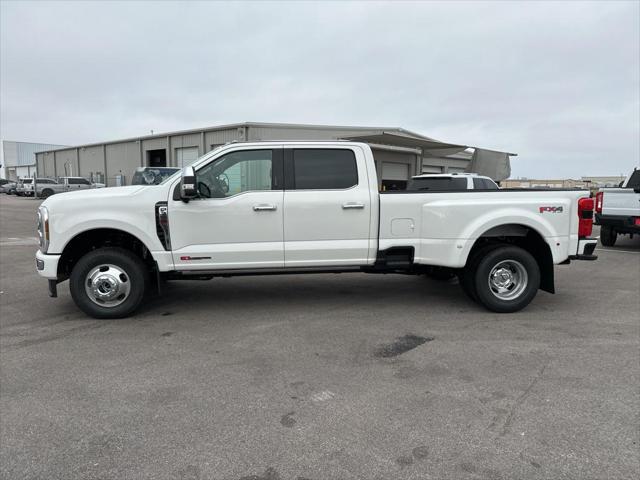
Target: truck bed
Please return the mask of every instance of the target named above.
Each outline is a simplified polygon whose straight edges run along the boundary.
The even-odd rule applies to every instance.
[[[577,231],[578,218],[577,211],[577,199],[590,196],[588,191],[573,189],[512,189],[495,191],[417,192],[385,192],[380,195],[380,220],[379,249],[384,250],[396,247],[409,246],[414,248],[414,261],[419,264],[436,265],[457,268],[462,267],[475,241],[495,227],[502,225],[522,226],[534,230],[542,236],[550,246],[554,263],[560,263],[576,252],[578,242]]]

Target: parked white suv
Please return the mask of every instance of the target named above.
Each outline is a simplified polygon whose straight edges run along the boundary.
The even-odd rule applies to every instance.
[[[499,190],[498,186],[491,178],[472,173],[453,173],[449,174],[424,174],[415,176],[407,183],[407,191],[419,191],[423,192],[430,191],[450,191],[473,190]]]
[[[540,289],[554,293],[554,264],[566,264],[572,259],[594,260],[595,239],[591,237],[593,201],[586,190],[547,191],[467,190],[452,192],[426,191],[379,191],[374,159],[370,147],[362,142],[238,142],[214,150],[159,185],[87,190],[47,198],[38,210],[39,251],[35,254],[38,273],[49,281],[50,296],[57,296],[57,283],[69,279],[72,299],[86,314],[100,319],[131,315],[140,304],[149,285],[162,279],[203,279],[253,274],[347,272],[423,274],[436,267],[459,274],[464,292],[489,309],[498,312],[514,312],[526,306]]]

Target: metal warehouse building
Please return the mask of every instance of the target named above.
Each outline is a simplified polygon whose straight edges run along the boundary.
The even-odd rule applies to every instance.
[[[66,146],[53,144],[9,141],[2,141],[2,160],[0,163],[3,165],[7,179],[12,180],[16,180],[21,177],[30,177],[36,170],[36,163],[34,154],[39,151],[65,148]]]
[[[261,123],[243,123],[145,136],[129,139],[82,145],[60,149],[52,149],[36,153],[37,172],[40,177],[81,176],[104,182],[109,186],[129,184],[136,168],[147,166],[156,167],[169,166],[182,167],[210,150],[230,142],[239,141],[295,140],[353,140],[366,142],[372,147],[381,184],[385,188],[401,188],[411,176],[422,173],[443,173],[472,171],[488,175],[497,180],[508,178],[510,172],[509,157],[514,154],[470,147],[466,145],[447,143],[399,128],[387,128]]]

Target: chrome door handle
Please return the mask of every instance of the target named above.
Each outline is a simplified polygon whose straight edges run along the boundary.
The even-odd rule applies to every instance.
[[[347,204],[343,204],[342,207],[344,209],[364,209],[365,205],[364,204],[354,203],[345,203]]]
[[[254,211],[273,211],[277,209],[276,205],[266,204],[260,204],[258,205],[254,205],[253,208]]]

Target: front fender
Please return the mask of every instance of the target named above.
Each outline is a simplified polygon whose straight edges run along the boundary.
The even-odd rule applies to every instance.
[[[68,215],[53,215],[50,219],[51,242],[47,253],[54,254],[61,254],[68,243],[79,234],[92,230],[101,229],[114,229],[124,231],[138,238],[146,247],[150,251],[160,251],[165,250],[156,235],[152,236],[147,232],[155,232],[155,218],[153,213],[147,216],[128,214],[124,212],[119,212],[121,218],[115,218],[115,216],[103,215],[98,218],[78,218],[78,214]]]

